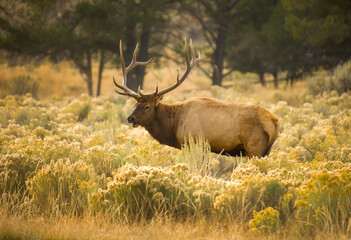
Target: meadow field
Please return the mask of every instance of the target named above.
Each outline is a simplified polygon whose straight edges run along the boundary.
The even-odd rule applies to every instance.
[[[43,66],[42,70],[14,69],[1,68],[3,86],[14,74],[23,72],[40,79],[38,99],[29,94],[23,96],[9,95],[2,91],[0,102],[0,239],[351,239],[351,92],[339,93],[335,90],[312,94],[306,87],[304,82],[298,82],[294,89],[282,86],[277,91],[270,85],[264,88],[252,83],[257,81],[254,75],[234,73],[226,88],[210,86],[210,82],[199,72],[194,71],[189,79],[163,101],[171,103],[184,100],[189,97],[211,97],[224,101],[249,103],[264,106],[276,114],[280,120],[280,132],[269,157],[260,158],[232,157],[211,153],[205,141],[195,139],[180,150],[161,145],[142,128],[132,128],[125,119],[133,108],[134,100],[113,94],[111,70],[104,74],[103,96],[94,99],[84,93],[84,84],[75,71],[61,66],[61,70]],[[166,68],[149,72],[146,81],[146,90],[152,90],[156,79],[161,87],[170,85],[175,79],[175,73]]]

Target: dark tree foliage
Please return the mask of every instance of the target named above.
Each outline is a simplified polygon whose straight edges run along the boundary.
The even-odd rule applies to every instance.
[[[228,50],[230,56],[228,59],[228,65],[232,68],[244,72],[253,72],[258,74],[260,83],[265,87],[266,83],[264,76],[265,73],[271,73],[274,77],[274,85],[278,89],[278,73],[285,70],[288,74],[287,79],[293,84],[302,73],[310,68],[310,64],[311,58],[309,52],[311,46],[307,43],[293,38],[291,33],[286,30],[285,23],[285,12],[280,2],[274,0],[272,1],[256,1],[254,5],[248,1],[246,5],[247,12],[244,16],[238,34],[231,36],[230,40],[233,47]]]
[[[213,85],[222,85],[223,79],[227,73],[224,73],[225,65],[225,61],[227,56],[226,51],[229,46],[227,44],[228,36],[235,33],[236,31],[232,32],[233,26],[236,26],[238,17],[241,13],[236,9],[240,8],[240,4],[245,0],[202,0],[198,1],[192,0],[185,0],[183,3],[182,8],[201,25],[203,35],[211,51],[210,58],[210,63],[213,67],[211,77]]]
[[[333,1],[323,0],[316,0],[304,1],[300,0],[296,1],[290,0],[282,0],[283,6],[286,11],[286,26],[288,31],[292,33],[293,37],[302,41],[306,41],[311,45],[311,49],[310,53],[314,60],[314,66],[332,67],[351,58],[351,2],[347,0],[337,0]]]
[[[73,9],[65,11],[59,24],[59,27],[71,34],[67,35],[62,35],[62,44],[57,45],[58,49],[57,53],[53,56],[58,57],[62,54],[64,58],[67,58],[75,63],[87,85],[89,95],[93,95],[93,82],[92,69],[95,58],[98,63],[97,90],[96,95],[99,96],[103,69],[104,69],[104,64],[109,60],[109,56],[115,52],[118,40],[123,36],[123,33],[117,30],[122,28],[120,17],[121,9],[111,1],[103,0],[105,1],[87,2],[79,2]]]
[[[350,2],[345,0],[332,1],[320,0],[300,1],[286,0],[236,0],[197,1],[187,0],[186,10],[201,24],[203,33],[212,52],[210,56],[214,68],[212,76],[212,83],[220,85],[224,77],[233,70],[237,70],[245,72],[254,72],[258,74],[260,82],[263,86],[267,83],[264,78],[264,73],[271,73],[274,77],[274,85],[278,88],[278,72],[287,72],[287,80],[292,85],[306,73],[310,73],[319,67],[330,68],[350,58],[351,11]],[[223,73],[226,68],[227,72]]]
[[[93,95],[93,77],[92,72],[93,64],[97,62],[98,66],[97,86],[96,95],[100,95],[100,89],[103,70],[106,62],[119,52],[117,46],[120,39],[124,40],[126,48],[127,61],[129,61],[137,42],[141,42],[138,59],[143,60],[149,58],[150,47],[155,45],[152,41],[153,36],[161,42],[162,37],[157,38],[157,33],[167,26],[167,12],[174,1],[128,0],[121,1],[117,0],[77,1],[73,0],[60,1],[38,0],[26,0],[22,1],[18,0],[12,10],[10,4],[0,5],[0,49],[13,56],[18,56],[30,58],[37,58],[48,57],[54,61],[69,60],[73,62],[86,82],[89,95]],[[129,78],[128,86],[136,91],[139,85],[142,86],[145,71],[144,67],[135,71]],[[20,18],[21,10],[16,8],[23,3],[25,9],[29,9],[25,20]],[[13,21],[7,19],[6,15],[16,15]],[[17,17],[22,20],[16,22]]]
[[[151,56],[160,55],[156,52],[160,46],[164,45],[164,30],[169,26],[170,20],[169,12],[173,10],[175,5],[178,1],[176,0],[126,0],[122,1],[117,1],[123,11],[120,16],[123,25],[121,30],[122,30],[124,34],[122,38],[125,48],[125,60],[129,63],[132,57],[133,52],[138,41],[140,44],[140,50],[137,59],[140,61],[147,61]],[[138,67],[130,73],[129,73],[127,85],[132,90],[137,91],[139,86],[142,88],[145,71],[145,67],[143,66]],[[155,53],[150,53],[150,50],[156,48]]]
[[[234,70],[257,73],[262,86],[266,84],[264,76],[268,73],[274,75],[274,84],[278,88],[278,72],[286,72],[291,85],[305,74],[321,67],[330,68],[351,58],[351,2],[346,0],[327,1],[323,0],[118,0],[1,0],[0,5],[0,56],[12,63],[29,60],[38,62],[43,58],[58,62],[65,59],[73,62],[87,84],[88,93],[93,96],[93,65],[97,64],[98,73],[96,77],[96,96],[100,95],[102,75],[107,62],[119,62],[117,44],[122,38],[126,62],[129,63],[136,44],[140,42],[139,61],[146,61],[151,57],[160,56],[160,50],[175,34],[174,30],[177,23],[185,20],[201,29],[201,33],[191,33],[191,35],[202,35],[197,40],[202,46],[205,63],[209,63],[206,68],[213,85],[221,85],[224,78]],[[128,77],[128,87],[135,91],[142,86],[146,67],[137,67]],[[187,36],[186,30],[178,27],[178,38]],[[176,42],[183,42],[179,38]],[[174,59],[178,57],[168,56]]]
[[[29,10],[25,18],[21,19],[21,12],[18,8],[14,10],[15,16],[22,20],[15,22],[10,19],[0,18],[1,23],[0,48],[7,53],[7,56],[24,57],[32,59],[41,59],[47,57],[53,61],[57,62],[66,59],[73,62],[81,74],[87,85],[89,95],[93,95],[93,81],[92,70],[94,57],[100,56],[99,65],[97,95],[100,95],[100,82],[103,70],[103,66],[107,59],[105,56],[105,51],[112,51],[113,47],[121,36],[121,33],[115,30],[121,25],[121,21],[115,16],[119,16],[113,12],[116,8],[108,1],[91,2],[69,1],[55,1],[41,0],[37,1],[29,0],[24,1],[14,1],[19,5],[24,4],[24,8]]]

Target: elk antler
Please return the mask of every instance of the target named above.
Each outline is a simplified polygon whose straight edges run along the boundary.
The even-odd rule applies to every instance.
[[[156,87],[156,91],[153,94],[156,96],[161,96],[173,90],[179,86],[187,77],[194,66],[202,59],[199,51],[198,53],[198,57],[196,57],[195,52],[192,45],[192,41],[190,38],[190,46],[191,56],[191,60],[189,60],[188,50],[187,39],[185,39],[185,45],[184,49],[186,62],[186,69],[180,78],[179,77],[179,72],[177,69],[177,82],[171,86],[166,89],[165,89],[160,92],[158,92],[158,87]]]
[[[134,51],[132,61],[126,69],[123,56],[122,46],[122,42],[120,40],[120,53],[122,66],[123,80],[122,85],[117,84],[113,75],[114,84],[120,89],[124,91],[122,92],[115,90],[118,94],[125,95],[133,97],[138,100],[151,97],[161,96],[173,90],[179,86],[186,78],[189,74],[193,67],[202,59],[199,52],[196,58],[195,52],[193,48],[191,38],[190,41],[191,60],[189,59],[188,50],[187,39],[185,39],[185,48],[184,48],[186,63],[186,69],[180,78],[178,69],[177,72],[177,82],[168,88],[158,93],[158,86],[156,86],[156,92],[149,94],[144,94],[140,92],[140,85],[137,93],[130,89],[126,86],[127,80],[127,74],[133,69],[137,66],[145,66],[152,62],[152,58],[146,62],[140,62],[136,61],[136,57],[138,50],[138,43]]]
[[[123,79],[122,85],[119,85],[115,80],[114,75],[113,77],[113,81],[115,85],[115,86],[124,91],[125,92],[121,92],[117,90],[115,90],[118,94],[125,95],[139,99],[142,97],[140,93],[140,85],[137,93],[127,87],[127,74],[137,66],[145,66],[151,63],[152,59],[147,60],[149,61],[143,62],[138,62],[136,59],[137,54],[139,49],[139,44],[137,44],[134,51],[132,60],[129,66],[125,68],[125,64],[123,54],[122,46],[122,42],[120,39],[120,46],[119,44],[122,69]]]

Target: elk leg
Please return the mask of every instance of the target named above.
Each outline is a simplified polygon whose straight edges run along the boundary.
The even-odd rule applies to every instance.
[[[245,145],[245,149],[248,157],[250,158],[255,156],[260,157],[261,157],[266,153],[268,145],[269,138],[267,134],[267,133],[260,129],[259,130],[257,129],[259,131],[253,131],[253,133],[248,139]]]

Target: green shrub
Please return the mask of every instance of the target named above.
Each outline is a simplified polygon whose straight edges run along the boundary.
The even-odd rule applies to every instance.
[[[314,76],[308,77],[306,80],[306,85],[308,90],[311,94],[315,95],[331,90],[331,83],[329,79],[325,79],[327,78],[323,75],[316,75]]]
[[[340,94],[347,92],[351,90],[351,61],[349,61],[345,63],[341,65],[340,65],[335,69],[334,74],[335,78],[332,81],[333,88]]]
[[[30,76],[21,75],[16,77],[15,77],[7,84],[8,94],[13,95],[19,95],[21,96],[30,93],[33,97],[37,98],[38,90],[40,82],[39,80],[35,80],[30,77]]]
[[[72,113],[76,116],[78,121],[82,121],[87,118],[90,112],[92,107],[91,105],[91,101],[90,97],[85,94],[83,94],[80,100],[75,100],[70,103],[63,111],[63,113]]]
[[[351,90],[351,61],[349,61],[345,63],[337,66],[334,70],[333,76],[329,76],[319,75],[313,76],[307,79],[306,84],[308,89],[310,93],[316,95],[325,92],[334,90],[338,92],[340,95]]]

